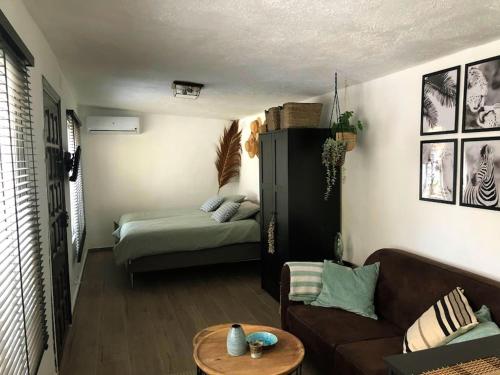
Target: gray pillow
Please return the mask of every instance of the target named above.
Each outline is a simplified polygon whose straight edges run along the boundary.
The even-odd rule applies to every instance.
[[[205,212],[211,212],[215,210],[221,205],[224,200],[224,198],[220,196],[213,196],[203,203],[199,210],[201,210]]]
[[[252,217],[256,215],[260,210],[260,206],[252,202],[248,201],[243,201],[245,202],[242,202],[237,212],[231,219],[231,221],[235,221],[247,219]]]
[[[240,203],[230,202],[225,202],[212,214],[212,218],[217,221],[221,223],[226,222],[237,212],[240,205]]]
[[[247,196],[241,195],[230,195],[223,197],[225,198],[224,202],[229,201],[237,203],[240,203],[244,201],[246,197]]]

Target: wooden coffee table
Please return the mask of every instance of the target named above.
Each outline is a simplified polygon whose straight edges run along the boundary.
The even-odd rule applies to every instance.
[[[252,359],[248,350],[244,356],[233,357],[227,354],[226,342],[228,330],[231,324],[224,324],[213,326],[199,332],[193,339],[193,356],[197,366],[197,373],[211,375],[245,375],[249,374],[270,375],[301,374],[301,367],[304,356],[304,347],[300,340],[290,333],[277,328],[259,325],[241,324],[246,334],[259,331],[266,331],[275,334],[278,338],[278,342],[274,347],[264,350],[263,356],[259,359]]]

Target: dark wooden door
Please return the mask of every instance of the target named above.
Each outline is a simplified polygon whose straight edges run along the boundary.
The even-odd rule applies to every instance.
[[[45,80],[43,93],[44,113],[45,157],[46,163],[49,218],[50,230],[50,242],[53,294],[53,309],[55,342],[58,364],[62,355],[68,327],[71,322],[71,306],[68,259],[67,233],[68,219],[65,203],[64,176],[62,139],[62,126],[60,114],[60,98]]]
[[[260,192],[261,214],[261,244],[262,276],[261,280],[262,284],[262,288],[271,293],[277,293],[274,279],[276,264],[276,255],[269,252],[268,239],[268,227],[276,211],[275,170],[275,138],[273,134],[270,133],[260,136]]]

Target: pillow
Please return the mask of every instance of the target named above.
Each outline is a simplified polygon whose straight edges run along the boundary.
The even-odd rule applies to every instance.
[[[491,321],[480,323],[475,327],[469,331],[461,335],[450,341],[447,345],[468,341],[486,337],[500,334],[500,329],[497,324]]]
[[[242,202],[237,212],[231,219],[231,221],[235,221],[247,219],[257,214],[260,210],[260,206],[252,202],[248,201],[243,201],[245,202]]]
[[[237,203],[240,203],[244,201],[246,197],[247,196],[241,195],[229,195],[224,197],[224,201],[229,201]]]
[[[408,329],[404,337],[403,344],[403,352],[407,353],[440,346],[445,344],[473,328],[479,323],[464,294],[463,289],[457,287],[438,301],[419,317],[415,323]]]
[[[199,210],[201,210],[205,212],[210,212],[215,210],[223,203],[224,199],[223,197],[219,196],[213,196],[203,203]]]
[[[310,304],[314,306],[329,307],[334,307],[355,313],[362,316],[374,319],[379,319],[375,313],[374,300],[374,294],[377,282],[379,271],[379,263],[372,264],[354,269],[336,264],[332,262],[325,261],[322,277],[322,289],[317,299]]]
[[[492,321],[492,319],[490,311],[488,307],[484,305],[482,305],[482,307],[477,311],[474,314],[476,317],[479,323],[490,322]]]
[[[230,202],[225,202],[213,213],[211,217],[215,220],[221,223],[226,222],[234,215],[235,215],[240,205],[240,203]]]

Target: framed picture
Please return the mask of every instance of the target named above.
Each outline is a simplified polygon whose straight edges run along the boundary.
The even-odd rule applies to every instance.
[[[461,180],[461,185],[460,204],[464,206],[481,208],[495,210],[500,210],[500,137],[490,137],[486,138],[462,139]]]
[[[420,154],[420,200],[430,201],[451,204],[455,204],[456,200],[456,181],[457,139],[444,139],[442,140],[435,140],[421,141]]]
[[[500,130],[500,55],[492,58],[470,63],[465,66],[465,85],[462,128],[463,132],[491,131]]]
[[[457,133],[458,129],[459,88],[460,84],[460,65],[447,69],[424,75],[422,78],[421,119],[421,135]]]

